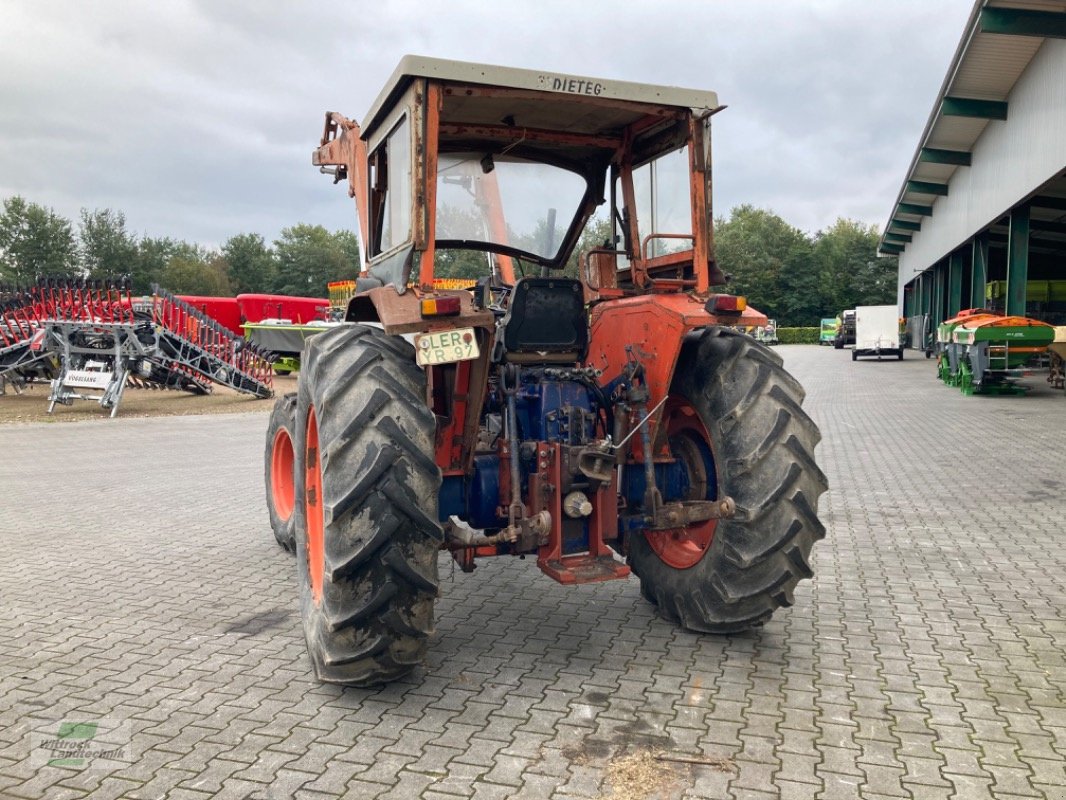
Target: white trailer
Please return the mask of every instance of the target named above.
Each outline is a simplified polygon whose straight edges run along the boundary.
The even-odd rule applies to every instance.
[[[895,355],[901,361],[903,357],[903,349],[899,327],[898,309],[896,305],[881,305],[877,306],[857,306],[855,317],[855,346],[852,352],[852,361],[856,360],[861,356],[876,356],[879,360],[883,356]]]

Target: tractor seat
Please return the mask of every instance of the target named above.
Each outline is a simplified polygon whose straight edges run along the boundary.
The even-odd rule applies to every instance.
[[[581,283],[577,280],[568,278],[522,278],[515,283],[506,314],[498,323],[494,360],[498,362],[527,363],[573,364],[584,360],[588,347],[589,330]]]

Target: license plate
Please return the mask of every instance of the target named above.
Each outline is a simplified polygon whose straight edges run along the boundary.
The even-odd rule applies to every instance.
[[[69,370],[64,377],[63,383],[65,385],[83,388],[106,389],[112,378],[112,373],[108,372],[101,372],[85,370]]]
[[[415,336],[416,361],[419,366],[435,365],[473,359],[480,355],[474,329],[470,327],[423,334]]]

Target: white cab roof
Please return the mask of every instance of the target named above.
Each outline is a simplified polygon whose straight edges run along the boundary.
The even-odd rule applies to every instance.
[[[568,73],[522,69],[409,55],[403,57],[384,88],[378,96],[364,120],[363,133],[368,134],[379,121],[379,117],[389,109],[413,78],[421,77],[455,83],[477,84],[556,93],[566,96],[583,96],[694,109],[698,111],[719,109],[716,92],[604,79]]]

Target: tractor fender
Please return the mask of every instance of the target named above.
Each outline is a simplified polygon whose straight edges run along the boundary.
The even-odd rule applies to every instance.
[[[766,315],[748,306],[742,314],[716,315],[705,310],[706,299],[678,293],[674,294],[650,294],[613,300],[592,306],[588,364],[602,370],[604,383],[611,381],[623,372],[630,354],[643,365],[649,394],[648,409],[652,409],[668,395],[677,363],[687,334],[710,326],[719,325],[748,327],[766,325]],[[654,430],[660,414],[656,413],[650,423]]]
[[[433,317],[423,317],[421,311],[421,300],[429,295],[415,289],[399,294],[393,286],[379,286],[358,293],[349,301],[345,315],[345,322],[379,323],[385,332],[392,335],[464,327],[478,327],[494,330],[494,318],[491,311],[474,308],[472,293],[465,290],[440,290],[433,293],[432,297],[458,296],[460,300],[460,312],[456,315]]]

